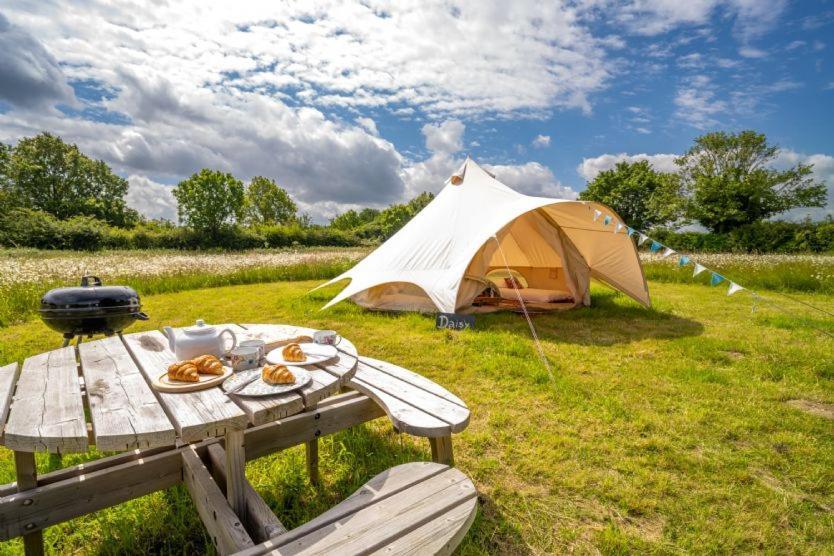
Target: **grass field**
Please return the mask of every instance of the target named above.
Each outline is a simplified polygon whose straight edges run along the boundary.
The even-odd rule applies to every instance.
[[[534,318],[554,371],[551,377],[538,361],[523,318],[512,314],[479,315],[476,330],[458,333],[435,330],[431,315],[368,313],[346,302],[326,312],[318,311],[335,289],[304,295],[316,281],[227,286],[142,296],[151,320],[130,330],[186,324],[200,317],[212,322],[285,322],[337,329],[353,340],[362,353],[412,368],[452,390],[472,407],[470,428],[455,438],[456,465],[473,478],[480,493],[479,516],[459,550],[460,554],[633,553],[834,553],[834,421],[797,409],[789,400],[834,404],[834,341],[808,328],[831,326],[817,317],[794,318],[763,305],[753,314],[749,297],[701,285],[651,282],[654,309],[648,311],[604,288],[594,288],[593,307]],[[322,487],[312,488],[303,473],[303,450],[296,449],[254,461],[246,467],[249,480],[288,526],[298,525],[347,496],[374,474],[397,463],[429,458],[428,443],[393,433],[387,420],[381,420],[323,440],[321,453]],[[198,553],[212,549],[185,490],[177,487],[46,530],[45,539],[53,551],[81,553]],[[61,339],[35,320],[0,329],[0,362],[15,360],[55,347]],[[81,456],[38,457],[40,472],[84,461]],[[0,448],[0,482],[13,480],[12,453]],[[800,299],[831,309],[834,295],[796,292]],[[0,553],[20,553],[21,541],[0,544]]]

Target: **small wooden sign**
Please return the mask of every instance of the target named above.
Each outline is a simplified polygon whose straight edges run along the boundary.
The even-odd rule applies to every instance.
[[[438,313],[436,317],[436,329],[462,330],[475,328],[475,317],[472,315],[465,315],[453,313]]]

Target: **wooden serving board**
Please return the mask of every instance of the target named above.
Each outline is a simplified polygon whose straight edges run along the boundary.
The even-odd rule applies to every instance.
[[[167,372],[162,374],[154,380],[153,385],[154,389],[162,392],[179,393],[193,392],[218,386],[233,374],[233,370],[229,366],[224,366],[224,373],[221,375],[215,375],[199,374],[199,382],[168,381]]]

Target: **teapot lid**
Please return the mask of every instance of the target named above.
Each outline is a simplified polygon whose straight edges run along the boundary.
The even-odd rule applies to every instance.
[[[215,326],[207,325],[203,319],[198,319],[195,324],[195,326],[184,328],[184,332],[189,335],[203,335],[210,334],[215,332]]]

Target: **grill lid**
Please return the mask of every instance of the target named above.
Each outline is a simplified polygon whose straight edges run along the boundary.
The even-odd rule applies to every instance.
[[[103,286],[101,280],[94,276],[83,276],[80,287],[68,287],[53,289],[46,293],[41,300],[40,309],[41,313],[69,312],[78,313],[89,311],[93,313],[106,313],[139,311],[140,307],[139,297],[134,289],[124,286]]]

